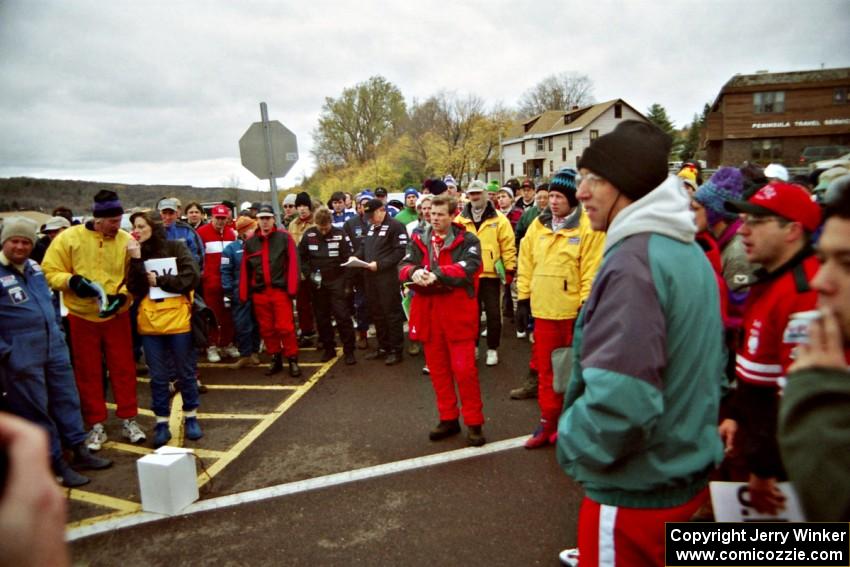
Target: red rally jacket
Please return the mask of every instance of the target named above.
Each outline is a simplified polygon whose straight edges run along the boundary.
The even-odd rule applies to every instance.
[[[429,286],[411,285],[414,293],[411,303],[409,321],[410,339],[426,342],[430,339],[433,325],[441,325],[452,339],[459,341],[476,339],[478,332],[478,303],[477,296],[479,276],[482,270],[481,247],[479,239],[458,224],[452,224],[438,255],[435,256],[432,244],[433,233],[430,227],[421,232],[414,232],[399,268],[399,278],[402,283],[410,282],[414,272],[421,268],[426,268],[437,276],[437,282]]]
[[[299,258],[295,242],[289,232],[283,229],[277,229],[265,236],[258,230],[253,237],[245,241],[243,250],[239,288],[240,302],[246,302],[250,293],[259,293],[272,287],[281,289],[293,298],[297,295],[300,278]]]
[[[197,233],[204,244],[204,264],[202,276],[202,280],[205,287],[210,288],[221,288],[221,267],[223,249],[230,242],[236,240],[237,236],[235,231],[231,228],[226,226],[221,234],[213,227],[212,223],[207,223],[197,229]]]

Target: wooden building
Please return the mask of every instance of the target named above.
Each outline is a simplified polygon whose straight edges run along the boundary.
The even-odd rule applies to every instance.
[[[516,122],[511,126],[501,144],[501,164],[504,178],[531,178],[538,182],[549,178],[562,167],[577,168],[578,160],[586,147],[599,136],[609,133],[623,120],[647,120],[642,114],[622,99],[615,99],[606,102],[569,110],[553,110]]]
[[[776,73],[760,72],[750,75],[736,75],[724,85],[712,106],[707,118],[704,141],[708,166],[712,168],[722,165],[739,165],[746,160],[764,165],[775,161],[790,166],[799,165],[803,148],[810,146],[850,145],[850,67],[796,72]]]

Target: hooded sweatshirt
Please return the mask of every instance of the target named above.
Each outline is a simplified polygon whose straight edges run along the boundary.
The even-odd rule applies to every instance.
[[[695,228],[687,197],[676,178],[672,176],[648,194],[619,212],[609,228],[602,265],[576,323],[573,347],[573,369],[558,430],[558,460],[569,476],[582,484],[588,497],[601,504],[642,508],[668,508],[688,502],[706,486],[709,472],[721,461],[724,451],[716,429],[725,358],[717,285],[712,268],[695,239]]]

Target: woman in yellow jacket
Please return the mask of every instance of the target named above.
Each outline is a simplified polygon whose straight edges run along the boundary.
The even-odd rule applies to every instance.
[[[580,307],[590,294],[591,284],[601,262],[606,234],[592,230],[589,220],[576,198],[576,171],[566,168],[559,171],[549,185],[549,205],[531,225],[521,242],[517,280],[518,300],[516,315],[519,326],[527,325],[529,316],[533,315],[535,322],[533,355],[539,372],[538,401],[541,412],[540,424],[526,444],[526,448],[535,448],[554,443],[557,430],[557,422],[563,403],[563,394],[553,391],[553,371],[551,357],[553,350],[572,345],[573,326]]]
[[[130,264],[128,287],[139,303],[137,323],[151,377],[152,408],[156,417],[154,447],[165,445],[172,438],[169,428],[170,404],[169,379],[177,377],[177,385],[182,397],[186,438],[193,440],[201,438],[202,433],[196,414],[199,403],[198,383],[196,377],[196,357],[191,330],[191,314],[194,290],[200,281],[199,269],[185,244],[179,241],[168,241],[161,222],[149,213],[139,212],[130,216],[133,227],[132,236],[138,244],[129,246]],[[145,261],[164,258],[174,260],[174,272],[163,266],[157,270]],[[152,292],[152,287],[167,292],[170,297],[162,297]]]
[[[498,212],[492,204],[484,195],[486,186],[483,182],[476,180],[471,182],[466,192],[469,202],[455,220],[470,233],[477,236],[481,243],[482,271],[479,281],[479,302],[486,314],[487,324],[487,349],[486,365],[491,366],[498,364],[498,348],[500,344],[502,314],[501,310],[500,291],[502,274],[496,268],[503,268],[507,294],[516,270],[516,251],[515,236],[509,220],[502,213]]]

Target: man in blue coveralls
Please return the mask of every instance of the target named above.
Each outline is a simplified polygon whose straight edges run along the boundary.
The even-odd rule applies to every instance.
[[[51,293],[39,264],[29,258],[35,243],[37,224],[22,216],[7,219],[0,234],[2,249],[0,253],[0,386],[5,392],[10,411],[45,428],[49,433],[52,468],[65,487],[74,487],[87,484],[89,479],[73,470],[63,459],[62,444],[73,450],[75,467],[85,469],[103,469],[112,465],[110,460],[93,456],[85,445],[86,435],[80,411],[80,403],[72,368],[58,312],[51,299]]]

